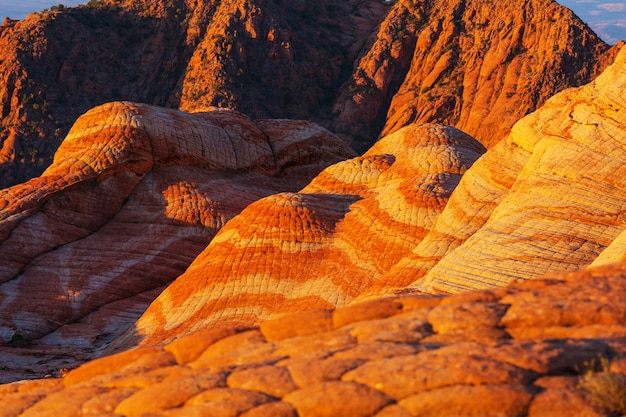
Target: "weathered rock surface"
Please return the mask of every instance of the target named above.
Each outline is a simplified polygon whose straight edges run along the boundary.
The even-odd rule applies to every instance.
[[[255,324],[279,313],[345,305],[360,297],[367,298],[387,293],[417,290],[432,293],[452,293],[504,285],[514,280],[538,278],[548,272],[578,269],[588,266],[626,229],[621,217],[626,194],[623,178],[626,105],[620,86],[626,86],[626,51],[621,51],[614,64],[589,85],[559,93],[538,110],[516,124],[511,134],[470,168],[456,188],[461,175],[478,158],[480,145],[461,132],[433,125],[409,126],[381,140],[365,155],[327,168],[299,193],[275,195],[255,202],[229,223],[182,276],[154,302],[122,344],[130,347],[142,339],[149,345],[210,325]]]
[[[0,135],[0,188],[22,182],[39,174],[51,163],[54,152],[76,118],[94,106],[116,100],[127,100],[194,111],[217,105],[242,111],[254,118],[291,118],[311,120],[327,120],[335,93],[346,78],[363,44],[389,6],[379,0],[298,2],[230,0],[158,0],[140,3],[134,0],[99,0],[74,8],[54,7],[50,10],[33,14],[23,21],[6,21],[0,28],[0,101],[2,109]]]
[[[622,234],[626,227],[623,218],[626,187],[624,176],[626,125],[626,99],[621,92],[626,83],[626,53],[618,54],[615,63],[593,82],[585,86],[560,92],[538,110],[517,123],[508,137],[484,155],[464,176],[432,230],[408,257],[399,262],[379,284],[379,289],[403,288],[412,283],[422,291],[451,293],[506,284],[512,280],[536,278],[548,272],[583,268],[593,263],[598,264],[621,260],[624,255]]]
[[[360,153],[368,149],[381,133],[387,134],[413,122],[443,122],[463,129],[490,147],[503,137],[512,124],[559,90],[591,81],[612,59],[614,52],[566,8],[550,0],[509,0],[487,5],[482,0],[417,2],[401,0],[394,3],[377,0],[321,0],[316,2],[271,0],[157,0],[141,3],[131,0],[97,0],[76,8],[54,7],[19,21],[6,20],[0,28],[0,188],[16,184],[40,174],[52,162],[52,155],[76,118],[97,104],[117,100],[130,100],[192,111],[215,105],[239,110],[254,118],[295,118],[315,121],[340,135]]]
[[[487,3],[480,1],[434,2],[428,10],[421,11],[425,3],[408,1],[397,7],[405,6],[410,17],[424,15],[409,52],[412,57],[411,65],[398,91],[394,95],[386,115],[382,136],[392,132],[411,122],[429,122],[434,120],[455,126],[473,136],[489,148],[501,140],[517,120],[535,109],[558,91],[570,86],[578,86],[588,82],[608,63],[604,54],[608,48],[572,12],[554,1],[514,1]],[[407,43],[403,27],[389,20],[392,46],[399,41]],[[375,45],[372,52],[376,59],[391,49],[391,53],[400,48],[384,47],[389,40],[382,37],[380,46]],[[374,68],[377,75],[382,70],[366,58],[359,65],[368,73]]]
[[[298,193],[283,193],[256,201],[226,225],[181,277],[159,296],[137,324],[138,336],[149,338],[142,343],[152,344],[203,327],[236,323],[240,325],[254,324],[283,312],[332,307],[347,304],[368,289],[394,265],[410,252],[430,230],[462,175],[485,150],[478,142],[456,129],[439,125],[411,125],[381,140],[364,155],[329,167]]]
[[[347,145],[324,129],[309,122],[265,120],[254,122],[233,110],[191,114],[144,105],[117,102],[94,108],[79,119],[57,152],[54,163],[39,177],[0,192],[0,251],[4,254],[0,270],[0,336],[4,342],[14,343],[43,337],[42,343],[87,346],[98,345],[130,325],[161,290],[185,270],[224,224],[251,202],[274,193],[299,189],[326,166],[355,155]]]
[[[67,118],[90,102],[84,96],[114,86],[111,75],[138,64],[141,81],[119,78],[139,99],[198,111],[215,104],[248,110],[252,115],[292,116],[318,109],[314,117],[346,134],[342,140],[313,123],[282,120],[251,120],[238,112],[213,110],[194,114],[120,101],[94,108],[78,120],[42,176],[0,191],[0,338],[0,381],[50,377],[0,386],[4,415],[192,415],[265,416],[558,415],[563,409],[590,416],[618,413],[591,391],[590,377],[623,383],[626,373],[626,292],[624,203],[626,50],[592,84],[562,92],[515,125],[510,134],[479,159],[485,147],[462,131],[438,124],[409,124],[413,121],[443,120],[471,130],[490,148],[515,120],[543,102],[552,92],[593,79],[613,52],[559,5],[535,1],[502,3],[504,20],[474,1],[421,3],[337,2],[224,1],[218,2],[155,1],[142,8],[135,1],[105,2],[73,10],[57,10],[2,26],[0,37],[24,48],[20,64],[1,74],[11,80],[2,94],[4,121],[18,120],[3,145],[4,156],[19,159],[21,124],[55,115],[47,98],[66,97]],[[80,75],[98,61],[85,60],[85,67],[61,66],[62,92],[39,82],[36,92],[11,70],[36,80],[30,61],[41,62],[59,46],[51,38],[48,51],[42,43],[58,22],[66,22],[78,47],[99,36],[107,63],[94,79]],[[364,144],[384,122],[389,134],[359,158],[344,143]],[[116,22],[137,23],[133,39],[111,34]],[[107,353],[129,350],[86,363],[58,379],[107,344]],[[38,106],[25,112],[23,94]],[[34,134],[46,133],[47,125],[35,125]],[[118,53],[106,53],[109,44],[119,44]],[[445,297],[420,293],[464,293]]]
[[[79,416],[103,415],[120,416],[158,415],[167,416],[420,416],[424,415],[489,416],[544,416],[548,415],[603,416],[615,411],[598,401],[598,392],[589,390],[584,382],[600,374],[613,381],[620,381],[626,370],[626,330],[623,301],[626,297],[626,269],[621,265],[556,275],[546,280],[535,280],[486,291],[449,296],[410,295],[381,299],[341,308],[286,315],[251,329],[205,329],[162,346],[133,349],[84,364],[63,377],[0,385],[4,416],[66,415]]]

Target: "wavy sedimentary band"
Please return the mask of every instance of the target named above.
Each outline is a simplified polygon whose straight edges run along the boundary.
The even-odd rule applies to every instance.
[[[245,116],[231,111],[213,111],[191,115],[177,111],[129,103],[111,103],[93,109],[78,120],[56,154],[54,163],[41,177],[0,192],[2,241],[0,247],[4,257],[0,272],[0,336],[6,341],[19,337],[33,339],[61,329],[45,338],[48,343],[96,344],[131,324],[155,295],[154,290],[167,284],[183,272],[222,226],[251,202],[280,191],[299,189],[326,166],[355,155],[347,145],[324,129],[311,123],[295,121],[262,121],[258,126]],[[99,308],[108,310],[109,316],[95,313]],[[123,311],[105,309],[114,303]]]
[[[150,307],[137,323],[136,334],[127,335],[128,340],[145,336],[144,343],[155,343],[204,326],[248,325],[284,312],[347,304],[369,288],[396,263],[410,252],[433,225],[461,176],[484,151],[482,145],[456,129],[437,125],[412,125],[380,141],[365,155],[329,167],[298,193],[279,194],[262,199],[252,204],[225,226],[182,276],[177,279]]]
[[[621,92],[626,84],[626,53],[622,52],[611,66],[593,82],[583,87],[567,90],[550,99],[542,108],[518,122],[509,136],[472,167],[455,191],[431,236],[427,236],[410,257],[397,267],[388,278],[388,283],[411,274],[416,281],[415,287],[428,292],[456,292],[502,285],[515,279],[531,279],[552,271],[578,269],[591,264],[624,230],[624,202],[626,198],[625,166],[626,156],[626,99]],[[616,243],[597,263],[621,259],[623,252]],[[402,278],[396,285],[403,288],[408,282]],[[498,182],[496,172],[503,172]]]

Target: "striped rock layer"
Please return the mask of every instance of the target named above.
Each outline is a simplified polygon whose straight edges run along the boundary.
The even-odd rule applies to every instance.
[[[573,270],[588,266],[598,258],[596,265],[624,259],[623,237],[618,238],[625,229],[624,215],[626,196],[626,98],[623,92],[626,82],[626,53],[621,52],[611,66],[593,82],[583,87],[564,91],[551,98],[542,108],[518,122],[509,136],[478,161],[461,181],[432,231],[411,254],[394,268],[384,282],[386,286],[406,287],[408,280],[416,281],[414,287],[423,291],[452,293],[506,284],[515,279],[532,279],[551,271]]]
[[[134,343],[136,337],[146,338],[145,343],[152,343],[207,326],[238,324],[252,324],[284,312],[346,305],[369,288],[417,245],[432,227],[462,175],[485,150],[476,140],[453,128],[436,125],[411,125],[381,140],[364,155],[329,167],[298,193],[282,193],[256,201],[226,225],[182,275],[155,300],[127,337]]]
[[[564,91],[515,125],[509,137],[479,158],[483,145],[456,129],[437,125],[410,125],[381,140],[360,158],[327,131],[305,122],[261,121],[255,123],[235,112],[211,112],[193,115],[130,103],[114,103],[97,108],[79,120],[44,176],[2,191],[2,283],[0,287],[0,335],[10,344],[42,336],[41,343],[70,343],[86,347],[114,340],[109,349],[138,348],[89,363],[60,378],[0,386],[6,415],[197,415],[288,416],[559,415],[566,406],[585,415],[618,415],[624,408],[597,396],[597,383],[626,388],[624,233],[626,105],[626,54],[624,50],[601,76],[584,87]],[[175,278],[127,333],[114,339],[162,288]],[[503,286],[511,281],[538,278],[551,271],[550,278]],[[450,296],[411,294],[420,292],[464,294]],[[405,294],[392,298],[380,296],[399,290]],[[362,297],[376,298],[368,303],[354,303]],[[1,348],[3,359],[15,354]]]
[[[623,318],[626,311],[626,271],[623,265],[554,276],[550,279],[518,283],[502,288],[450,296],[404,295],[339,308],[292,313],[253,328],[208,328],[159,347],[143,347],[96,360],[70,371],[65,377],[16,382],[0,386],[3,417],[30,417],[46,415],[132,417],[136,416],[349,417],[474,416],[534,417],[567,415],[597,417],[619,414],[620,396],[626,387],[626,329]]]
[[[54,162],[42,176],[0,192],[0,252],[3,258],[0,264],[0,338],[7,343],[44,337],[44,343],[90,346],[103,342],[130,325],[162,289],[184,271],[223,225],[251,202],[281,191],[299,189],[326,166],[355,155],[344,143],[324,129],[308,122],[267,120],[255,122],[232,110],[190,114],[144,105],[116,102],[95,108],[79,118],[56,154]]]
[[[540,109],[517,123],[508,137],[472,165],[479,153],[478,143],[447,128],[431,125],[413,125],[383,139],[362,157],[330,166],[298,194],[280,194],[255,202],[229,223],[183,275],[156,299],[121,344],[155,343],[211,325],[253,324],[285,312],[345,305],[352,301],[397,292],[455,293],[504,285],[512,281],[537,278],[549,272],[580,269],[598,259],[597,264],[621,259],[624,255],[622,239],[602,254],[626,227],[623,216],[626,193],[624,168],[626,159],[626,99],[621,92],[626,83],[626,51],[621,52],[613,65],[591,84],[557,94]],[[472,164],[459,183],[460,175]]]

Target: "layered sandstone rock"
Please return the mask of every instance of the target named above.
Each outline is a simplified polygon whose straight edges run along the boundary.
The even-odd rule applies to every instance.
[[[446,297],[417,295],[387,298],[341,308],[289,314],[254,328],[205,329],[162,346],[141,348],[95,360],[69,372],[63,379],[53,378],[0,386],[4,415],[25,417],[45,414],[85,416],[95,415],[232,416],[487,416],[611,415],[619,411],[597,387],[606,386],[623,393],[626,372],[625,313],[626,282],[624,265],[554,276],[549,279],[519,283],[503,288]],[[607,381],[605,385],[590,383],[599,380]]]
[[[618,56],[615,63],[593,82],[581,88],[567,90],[550,99],[542,108],[517,123],[509,136],[474,165],[460,183],[434,229],[415,250],[412,255],[394,269],[385,284],[390,287],[396,278],[398,287],[407,286],[408,278],[418,280],[414,286],[429,292],[456,292],[505,284],[511,280],[536,278],[548,272],[583,268],[593,262],[626,228],[623,217],[626,188],[624,182],[626,100],[621,92],[626,82],[626,54],[623,50]],[[618,261],[619,240],[605,257]]]
[[[280,313],[345,305],[368,289],[396,263],[409,253],[430,230],[462,175],[485,149],[472,138],[453,128],[436,125],[411,125],[380,141],[364,155],[329,167],[298,193],[285,193],[271,196],[253,203],[225,226],[187,271],[155,300],[128,337],[136,344],[136,338],[146,337],[145,343],[150,344],[204,327],[236,323],[241,325],[252,324]]]
[[[267,120],[254,123],[246,117],[233,111],[214,111],[192,115],[145,105],[115,102],[95,108],[79,119],[57,152],[54,163],[39,177],[0,192],[0,251],[4,254],[0,272],[0,335],[5,343],[44,337],[44,343],[87,346],[98,345],[130,325],[146,306],[163,288],[184,271],[223,225],[251,202],[280,191],[299,189],[326,166],[354,155],[347,145],[324,129],[308,122]]]
[[[39,174],[51,163],[54,152],[77,117],[98,104],[116,100],[127,100],[194,111],[215,105],[240,110],[255,118],[293,118],[311,120],[327,119],[334,95],[349,73],[353,62],[372,29],[389,7],[378,0],[299,2],[230,0],[226,1],[162,0],[139,2],[132,0],[102,0],[71,8],[59,6],[29,16],[23,21],[6,20],[0,28],[0,188],[22,182]]]

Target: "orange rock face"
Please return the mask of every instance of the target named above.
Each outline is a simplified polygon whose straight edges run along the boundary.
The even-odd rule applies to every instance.
[[[571,413],[592,416],[624,414],[626,407],[600,391],[607,382],[620,399],[626,392],[625,192],[626,50],[597,78],[614,53],[563,7],[546,1],[464,2],[378,2],[184,1],[104,1],[68,11],[60,7],[20,22],[7,21],[0,30],[0,55],[4,133],[1,156],[13,161],[25,160],[22,138],[44,134],[53,124],[62,137],[64,122],[54,119],[62,107],[69,117],[96,97],[116,96],[114,74],[131,97],[196,111],[192,114],[145,104],[118,101],[95,107],[78,119],[42,175],[0,191],[0,382],[49,377],[0,385],[1,415],[224,416],[541,416]],[[337,129],[343,139],[310,122],[279,119],[252,120],[237,111],[212,108],[216,105],[247,110],[254,117],[307,115]],[[68,43],[46,31],[64,23],[78,46],[60,61],[45,59]],[[60,79],[60,84],[37,83],[37,64]],[[386,135],[360,157],[347,146],[371,144],[382,127]],[[442,120],[471,132],[478,140],[456,128],[423,122]],[[81,46],[91,41],[101,49],[80,55]],[[589,84],[548,97],[558,90],[592,80]],[[114,28],[133,27],[128,39]],[[136,68],[135,80],[123,69]]]
[[[364,155],[329,167],[298,193],[285,193],[271,196],[255,202],[225,226],[187,271],[155,301],[137,324],[137,334],[160,339],[173,337],[189,330],[210,325],[253,324],[283,312],[345,305],[372,286],[374,282],[414,248],[433,225],[461,176],[485,149],[472,138],[455,129],[438,125],[408,127],[380,141]]]
[[[149,414],[172,416],[207,415],[273,416],[384,416],[445,415],[468,416],[538,416],[567,414],[574,415],[603,416],[612,412],[598,392],[589,389],[589,381],[601,377],[614,382],[623,380],[626,351],[623,311],[605,309],[626,296],[623,265],[554,276],[550,279],[517,283],[503,288],[446,297],[411,295],[377,300],[336,309],[312,311],[310,315],[313,325],[305,335],[305,316],[297,312],[265,323],[260,328],[203,330],[160,347],[140,348],[95,360],[69,372],[63,379],[53,378],[0,386],[4,416],[29,416],[44,412],[79,416],[104,415],[140,416]],[[602,310],[602,319],[596,316]]]
[[[385,136],[411,123],[439,122],[454,126],[473,136],[489,149],[501,140],[517,120],[534,110],[554,94],[564,88],[588,83],[610,62],[614,53],[571,12],[555,2],[515,0],[492,3],[481,1],[445,1],[423,2],[401,0],[396,2],[376,31],[375,36],[365,52],[360,56],[350,79],[341,91],[334,108],[338,115],[331,131],[351,133],[357,120],[367,120],[356,132],[356,148],[362,147],[374,136]]]
[[[614,53],[568,10],[549,0],[509,0],[487,5],[484,1],[385,2],[380,0],[260,1],[156,0],[140,4],[133,0],[98,0],[76,8],[57,6],[19,21],[6,20],[0,30],[0,188],[38,176],[51,162],[54,153],[76,118],[97,104],[121,99],[193,111],[215,105],[238,110],[254,118],[293,118],[310,120],[331,129],[362,154],[379,138],[413,122],[440,122],[459,127],[490,147],[503,137],[513,123],[561,89],[586,83],[611,61]]]
[[[90,346],[99,343],[128,325],[163,288],[181,274],[224,224],[251,202],[282,190],[296,190],[305,184],[325,166],[355,155],[344,143],[322,128],[307,122],[260,120],[256,125],[243,115],[230,111],[187,114],[172,110],[128,103],[112,103],[95,108],[79,119],[58,151],[53,164],[41,177],[0,192],[2,211],[0,248],[5,254],[0,271],[0,333],[4,341],[45,337],[43,342]]]
[[[597,264],[620,260],[622,255],[619,236],[624,230],[621,208],[626,197],[623,179],[623,143],[626,103],[614,88],[626,84],[623,69],[626,64],[626,54],[620,53],[615,62],[596,81],[580,88],[567,90],[551,98],[542,108],[518,122],[508,137],[484,156],[463,178],[431,233],[389,276],[388,288],[397,277],[399,287],[404,287],[410,275],[417,281],[415,286],[429,292],[456,292],[505,284],[511,280],[536,278],[548,272],[578,269],[588,266],[598,258]]]

